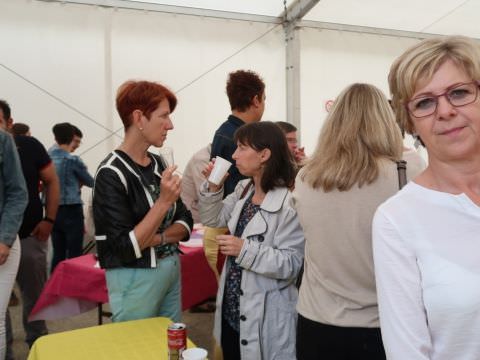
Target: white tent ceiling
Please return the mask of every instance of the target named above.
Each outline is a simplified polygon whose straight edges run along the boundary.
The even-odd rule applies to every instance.
[[[0,0],[0,39],[5,46],[0,51],[0,80],[3,85],[2,97],[11,101],[17,119],[30,122],[35,135],[47,145],[51,140],[50,125],[62,119],[81,125],[88,135],[82,148],[84,160],[94,169],[103,155],[117,145],[122,125],[114,110],[114,90],[127,78],[159,79],[177,92],[182,105],[176,111],[176,129],[170,137],[170,144],[178,144],[195,134],[195,141],[178,148],[175,160],[184,166],[192,153],[210,140],[212,133],[229,110],[224,91],[225,78],[228,72],[241,68],[251,69],[261,74],[267,82],[268,105],[264,119],[269,120],[287,120],[298,126],[303,143],[309,152],[314,148],[318,132],[326,115],[325,107],[344,87],[353,82],[369,82],[388,92],[386,75],[393,60],[407,48],[422,38],[437,34],[461,34],[480,39],[480,29],[476,18],[480,11],[480,0],[270,0]],[[310,9],[296,25],[283,28],[285,5],[289,9],[287,19],[303,13],[302,9]]]
[[[241,13],[256,15],[273,16],[278,16],[284,9],[284,5],[283,0],[264,0],[260,1],[256,0],[239,0],[235,1],[215,0],[168,0],[164,1],[158,0],[134,0],[131,2],[169,5],[203,9]],[[287,0],[287,6],[294,1],[292,0]]]
[[[439,1],[433,0],[364,0],[360,1],[352,0],[322,0],[303,19],[308,20],[389,29],[416,32],[420,32],[440,34],[461,34],[473,37],[480,38],[480,28],[478,24],[478,15],[480,11],[480,1],[474,0],[445,0]]]
[[[303,26],[323,27],[321,23],[329,23],[329,29],[334,24],[418,33],[437,34],[460,34],[480,39],[480,28],[478,24],[478,15],[480,11],[480,1],[476,0],[371,0],[321,0],[304,18]],[[107,6],[131,7],[162,11],[167,6],[181,7],[193,11],[197,9],[207,16],[216,12],[222,12],[253,15],[252,20],[259,20],[258,16],[269,17],[262,20],[272,22],[279,21],[285,5],[290,6],[294,0],[244,0],[238,1],[208,0],[64,0],[61,2],[92,3]],[[349,28],[353,30],[362,31],[362,29]],[[418,34],[411,34],[412,37],[418,37]]]

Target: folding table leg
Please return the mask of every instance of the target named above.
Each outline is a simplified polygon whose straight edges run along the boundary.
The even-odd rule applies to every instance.
[[[103,314],[102,303],[98,303],[97,310],[98,308],[98,325],[102,325],[103,321]]]
[[[97,307],[98,315],[98,325],[102,325],[103,323],[103,317],[111,317],[112,315],[112,313],[108,311],[103,311],[103,305],[102,303],[98,303]]]

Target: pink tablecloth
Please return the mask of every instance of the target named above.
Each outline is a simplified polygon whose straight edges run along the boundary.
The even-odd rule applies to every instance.
[[[43,290],[41,295],[29,316],[29,320],[53,320],[79,314],[92,309],[100,303],[108,303],[108,295],[104,270],[95,266],[96,260],[92,254],[66,260],[58,264]],[[217,290],[216,279],[207,262],[202,247],[192,247],[180,246],[185,255],[180,255],[181,263],[182,298],[182,308],[187,309],[215,295]]]

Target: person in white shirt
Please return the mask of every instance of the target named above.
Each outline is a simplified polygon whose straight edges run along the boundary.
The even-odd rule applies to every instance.
[[[393,63],[389,76],[389,84],[397,119],[410,134],[416,133],[425,144],[429,159],[428,167],[401,191],[379,207],[373,220],[373,238],[375,270],[382,336],[388,359],[431,360],[480,359],[480,108],[479,91],[480,69],[480,47],[468,38],[455,36],[424,40],[409,49]]]
[[[188,162],[183,173],[181,195],[182,200],[191,213],[195,224],[200,222],[198,206],[199,192],[200,186],[205,179],[202,173],[203,170],[210,161],[211,144],[208,145],[197,151]]]

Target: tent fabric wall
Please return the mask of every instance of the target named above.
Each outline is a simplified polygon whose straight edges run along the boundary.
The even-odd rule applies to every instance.
[[[57,122],[68,121],[80,127],[85,135],[79,152],[91,171],[95,170],[100,160],[120,142],[123,127],[114,109],[114,99],[116,88],[127,79],[147,79],[164,83],[177,93],[180,102],[172,117],[175,127],[165,145],[175,148],[175,160],[182,169],[192,154],[211,140],[215,130],[230,112],[224,84],[228,73],[237,69],[251,69],[258,72],[265,80],[268,106],[264,118],[268,120],[285,120],[284,35],[282,27],[278,25],[207,18],[69,4],[35,2],[24,0],[12,2],[1,0],[2,9],[0,13],[0,36],[3,45],[0,51],[0,80],[2,84],[2,97],[11,103],[15,120],[30,124],[34,135],[47,146],[53,143],[51,128]],[[112,131],[118,131],[117,135],[111,135]]]
[[[389,94],[387,76],[393,60],[401,54],[404,50],[418,41],[414,39],[398,38],[387,36],[303,28],[301,32],[301,67],[302,71],[301,82],[301,107],[302,111],[301,118],[302,140],[308,152],[312,152],[317,140],[320,129],[327,114],[325,106],[327,101],[332,100],[346,87],[354,82],[370,83],[381,89],[388,98]],[[411,138],[406,143],[412,143]]]
[[[229,72],[238,69],[252,69],[261,74],[267,85],[267,104],[264,120],[286,120],[285,34],[281,25],[275,23],[246,21],[78,4],[27,0],[0,0],[0,37],[3,45],[0,49],[0,80],[3,86],[1,96],[11,102],[15,119],[30,124],[33,132],[47,147],[54,142],[50,127],[57,122],[68,121],[78,125],[85,133],[84,142],[79,152],[93,173],[102,158],[120,143],[123,129],[114,107],[115,90],[126,79],[148,79],[164,83],[177,93],[180,104],[173,115],[174,127],[165,145],[175,148],[175,160],[182,169],[192,154],[211,140],[214,131],[230,112],[225,90],[225,81]],[[308,155],[313,149],[326,114],[324,102],[334,98],[347,85],[354,82],[367,82],[375,84],[387,93],[387,74],[391,61],[419,39],[408,37],[304,27],[300,28],[301,139]],[[473,31],[471,19],[479,2],[454,0],[447,0],[422,16],[415,1],[392,1],[390,10],[379,5],[378,0],[364,1],[361,8],[354,0],[323,0],[304,18],[310,21],[338,21],[363,26],[390,26],[409,31],[424,31],[447,33],[458,28],[460,33],[479,37]],[[396,14],[413,14],[403,23],[398,21]],[[276,1],[277,9],[283,8],[283,1]],[[343,6],[343,11],[335,10],[336,6]],[[463,16],[467,21],[459,21]]]
[[[460,34],[480,39],[480,29],[478,25],[477,15],[480,11],[480,2],[476,0],[444,0],[440,1],[432,0],[387,0],[322,0],[305,16],[303,20],[322,22],[363,26],[374,28],[387,29],[436,34]]]

